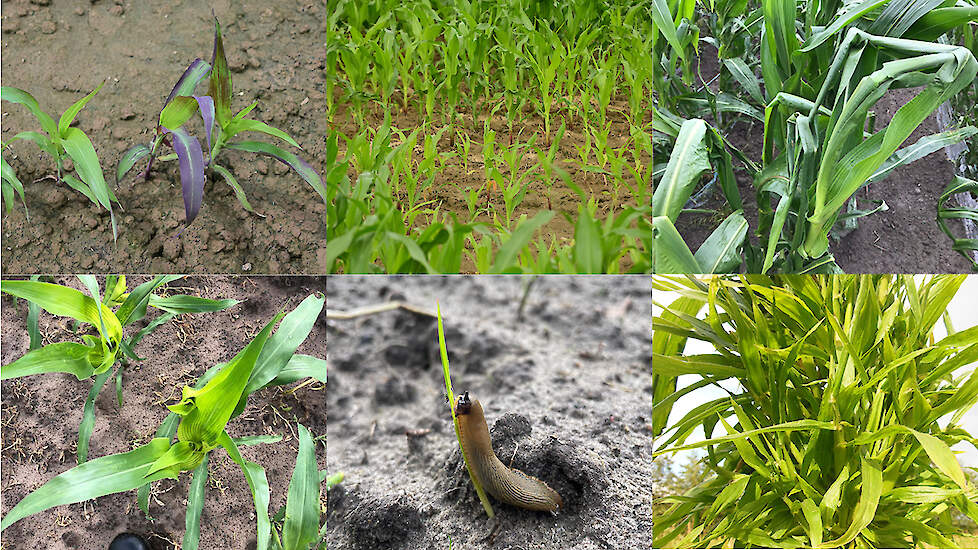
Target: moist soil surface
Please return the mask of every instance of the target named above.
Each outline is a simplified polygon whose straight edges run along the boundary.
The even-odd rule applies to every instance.
[[[971,271],[970,262],[952,249],[952,242],[941,230],[936,221],[938,200],[944,189],[954,179],[954,165],[942,150],[895,170],[885,179],[862,188],[855,195],[860,209],[867,210],[875,207],[876,201],[884,201],[889,209],[858,219],[857,228],[839,238],[830,238],[830,250],[839,266],[847,273],[967,273]],[[682,214],[676,226],[694,252],[730,211],[718,188],[702,208],[718,210],[718,214]],[[745,116],[721,130],[727,140],[759,165],[763,146],[764,124]],[[886,128],[896,111],[919,93],[919,89],[890,89],[874,106],[877,117],[876,131]],[[753,233],[757,226],[756,193],[749,176],[735,157],[734,166],[740,192],[751,229],[748,236],[755,245],[760,241]],[[703,82],[709,82],[719,71],[715,48],[706,47],[700,60]],[[932,114],[911,135],[901,147],[915,143],[922,137],[941,132],[936,116]],[[950,220],[948,225],[959,238],[965,235],[960,220]],[[971,148],[978,147],[978,141],[972,138]]]
[[[13,0],[2,4],[2,84],[27,90],[54,119],[105,80],[105,85],[76,117],[76,125],[92,139],[107,181],[122,205],[113,205],[120,235],[114,244],[109,214],[66,184],[54,182],[55,161],[31,142],[18,139],[3,155],[24,184],[29,220],[19,199],[3,217],[3,273],[123,272],[248,273],[320,273],[325,271],[324,208],[321,197],[290,168],[270,157],[225,148],[216,160],[234,174],[253,208],[265,218],[246,211],[220,176],[205,183],[203,206],[197,219],[181,232],[185,219],[178,162],[155,162],[149,179],[140,178],[146,159],[138,163],[121,182],[115,183],[116,166],[123,153],[133,145],[150,142],[165,98],[195,57],[211,62],[214,32],[211,8],[219,19],[233,84],[232,112],[260,101],[250,116],[287,132],[303,147],[301,151],[273,137],[248,131],[233,139],[266,141],[298,154],[322,175],[325,160],[324,81],[324,2],[313,0],[279,3],[219,0],[210,3],[109,1],[96,3]],[[22,104],[2,103],[3,143],[21,131],[40,130],[38,122]],[[197,116],[189,128],[204,143],[202,126]],[[197,93],[206,93],[207,83],[200,83]]]
[[[243,301],[222,312],[178,316],[141,340],[134,351],[145,360],[131,364],[123,373],[123,406],[118,406],[112,376],[95,401],[96,420],[89,452],[90,459],[128,451],[149,441],[169,411],[164,406],[179,401],[183,385],[190,385],[211,366],[229,360],[252,339],[279,310],[291,311],[308,295],[325,290],[323,278],[191,276],[157,289],[157,295],[186,294],[213,299],[232,298]],[[73,375],[54,373],[2,381],[2,452],[0,462],[3,515],[31,491],[76,465],[78,428],[92,379],[78,380]],[[154,550],[180,549],[183,540],[190,473],[183,473],[178,480],[166,479],[153,485],[150,501],[151,522],[137,507],[135,490],[44,511],[15,523],[2,533],[2,549],[105,550],[116,535],[129,530],[146,537]],[[239,447],[244,458],[265,467],[270,489],[270,513],[284,505],[298,450],[296,422],[304,424],[315,438],[326,435],[325,386],[315,382],[292,392],[303,381],[288,385],[264,389],[252,395],[244,412],[227,425],[231,437],[271,434],[284,436],[278,443]],[[200,548],[245,550],[256,548],[256,519],[253,500],[245,476],[222,448],[209,454],[209,473],[201,521]],[[2,296],[2,363],[6,365],[23,355],[30,348],[26,324],[27,303]],[[42,312],[38,322],[44,345],[60,341],[82,341],[71,330],[71,320]],[[325,358],[325,319],[318,322],[297,352]],[[126,329],[126,335],[141,328],[159,314],[151,307],[147,318]],[[325,449],[321,440],[316,447],[318,469],[325,467]],[[78,279],[67,277],[53,281],[82,289]],[[134,276],[127,281],[130,289],[146,279]]]
[[[565,508],[557,515],[518,508],[489,497],[497,519],[489,523],[459,453],[446,396],[435,318],[400,309],[351,319],[328,319],[329,473],[345,472],[345,480],[329,492],[327,507],[327,547],[333,549],[558,548],[593,549],[651,548],[651,475],[650,280],[642,276],[552,277],[536,279],[527,296],[521,320],[517,315],[528,277],[361,277],[329,277],[328,309],[345,311],[397,300],[431,311],[440,300],[455,395],[467,392],[482,403],[496,454],[503,463],[544,481],[561,495]]]

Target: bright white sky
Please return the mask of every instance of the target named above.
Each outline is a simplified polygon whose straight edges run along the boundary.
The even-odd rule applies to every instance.
[[[947,308],[955,331],[959,331],[978,324],[978,275],[970,275]],[[692,408],[704,402],[722,397],[728,394],[713,386],[708,386],[692,392],[677,400],[670,414],[668,426],[679,420]],[[978,451],[971,445],[963,442],[951,448],[959,452],[957,456],[962,466],[978,467]],[[974,436],[978,436],[978,407],[973,407],[962,419],[962,426]],[[698,341],[689,341],[685,350],[686,354],[713,353],[712,345]],[[664,304],[672,302],[677,296],[673,293],[660,291],[653,289],[653,301]],[[692,454],[699,450],[674,453],[674,464],[685,463]],[[697,376],[680,376],[676,388],[683,388],[698,380]],[[742,391],[736,381],[728,380],[720,383],[727,389],[738,394]],[[702,428],[697,428],[685,443],[703,440]],[[946,334],[943,322],[939,321],[935,330],[935,337],[939,339]],[[955,376],[960,376],[977,368],[974,364],[955,371]],[[662,309],[653,303],[653,316],[661,315]],[[722,435],[722,425],[715,434]],[[950,414],[941,424],[944,425],[950,418]]]

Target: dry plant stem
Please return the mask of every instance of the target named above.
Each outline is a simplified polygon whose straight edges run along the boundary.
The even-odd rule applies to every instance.
[[[391,302],[367,306],[348,311],[326,309],[326,319],[346,320],[355,318],[398,309],[403,309],[410,312],[431,317],[436,317],[436,314],[417,306],[399,301]]]

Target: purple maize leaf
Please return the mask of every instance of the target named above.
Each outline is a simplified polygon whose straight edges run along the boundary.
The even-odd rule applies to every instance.
[[[164,103],[164,108],[175,97],[179,95],[192,95],[197,85],[204,76],[206,76],[211,69],[211,65],[197,58],[185,71],[172,90]]]
[[[146,144],[138,144],[129,149],[123,156],[118,165],[116,175],[116,184],[118,185],[119,181],[129,172],[138,160],[150,154],[151,150]]]
[[[231,78],[227,63],[221,34],[219,21],[215,18],[215,30],[214,47],[211,65],[212,69],[210,76],[210,81],[207,95],[214,99],[216,119],[223,129],[231,118],[231,103],[232,85]]]
[[[192,96],[198,101],[199,110],[205,126],[206,132],[208,159],[208,164],[210,163],[211,141],[211,137],[214,124],[215,112],[213,99],[209,96]]]
[[[173,136],[173,148],[179,159],[182,189],[185,206],[186,224],[189,225],[196,217],[201,207],[204,182],[204,165],[202,149],[198,140],[181,127],[171,130],[164,127],[163,130]]]

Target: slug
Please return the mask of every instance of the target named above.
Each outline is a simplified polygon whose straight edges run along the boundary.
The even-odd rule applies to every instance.
[[[482,487],[497,499],[503,502],[530,510],[555,512],[564,506],[559,494],[542,481],[515,469],[508,468],[498,459],[494,453],[482,407],[478,400],[470,400],[468,392],[458,398],[455,412],[459,425],[464,453],[467,460]]]

